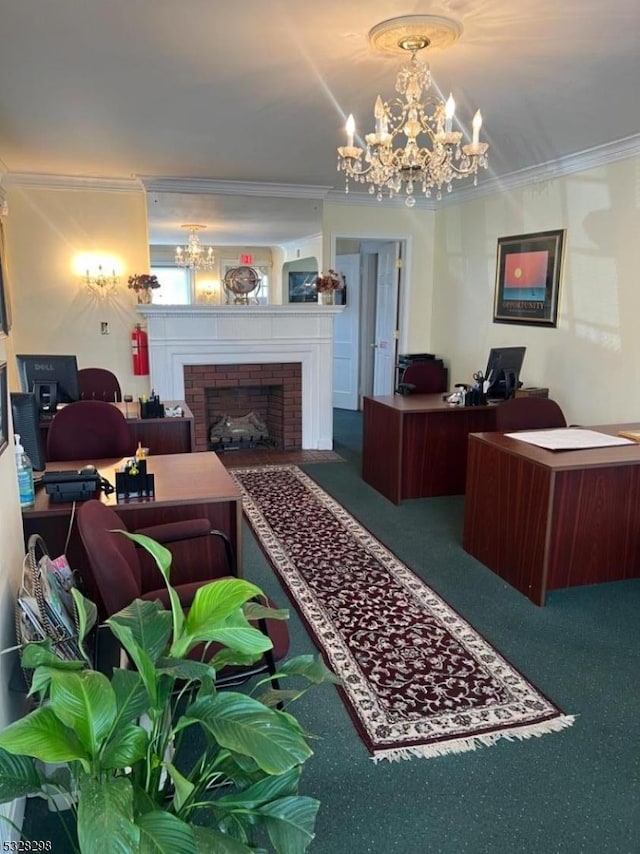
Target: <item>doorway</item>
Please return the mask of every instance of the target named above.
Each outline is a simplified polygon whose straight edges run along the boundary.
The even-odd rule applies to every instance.
[[[360,410],[363,396],[392,394],[395,387],[398,342],[402,307],[404,269],[403,261],[406,257],[406,239],[336,237],[333,249],[334,267],[345,276],[345,310],[334,318],[334,387],[333,404],[336,408]]]

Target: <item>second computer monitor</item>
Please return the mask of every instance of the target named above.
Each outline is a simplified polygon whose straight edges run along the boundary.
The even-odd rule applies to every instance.
[[[485,374],[485,378],[489,379],[490,383],[488,394],[489,398],[508,398],[512,396],[517,388],[523,384],[519,380],[526,349],[523,345],[519,347],[509,347],[491,348]]]
[[[16,356],[22,391],[35,393],[40,409],[54,410],[58,403],[70,403],[80,399],[80,392],[78,378],[77,360],[75,355],[28,355],[22,354]]]

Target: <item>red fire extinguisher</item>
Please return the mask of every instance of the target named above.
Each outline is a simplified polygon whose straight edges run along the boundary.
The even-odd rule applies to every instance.
[[[131,341],[133,372],[134,376],[144,376],[149,374],[149,366],[148,339],[146,331],[142,329],[141,324],[136,324],[135,328],[131,334]]]

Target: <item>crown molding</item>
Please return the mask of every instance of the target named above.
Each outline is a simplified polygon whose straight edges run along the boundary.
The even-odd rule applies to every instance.
[[[41,189],[72,190],[97,190],[117,192],[127,192],[140,191],[144,188],[137,177],[123,178],[107,178],[95,176],[78,176],[53,174],[9,172],[4,175],[2,181],[5,186],[23,186]]]
[[[235,195],[259,197],[312,199],[324,199],[332,187],[321,185],[308,185],[221,180],[196,178],[139,176],[143,186],[147,192]]]

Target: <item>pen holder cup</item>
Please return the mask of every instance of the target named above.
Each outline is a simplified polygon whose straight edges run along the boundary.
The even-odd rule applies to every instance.
[[[470,389],[465,396],[465,405],[470,406],[483,406],[487,405],[487,395],[480,389]]]
[[[147,473],[146,460],[138,460],[134,465],[130,465],[122,472],[116,472],[115,476],[116,486],[116,496],[117,500],[132,498],[139,498],[154,497],[155,493],[154,474]]]

